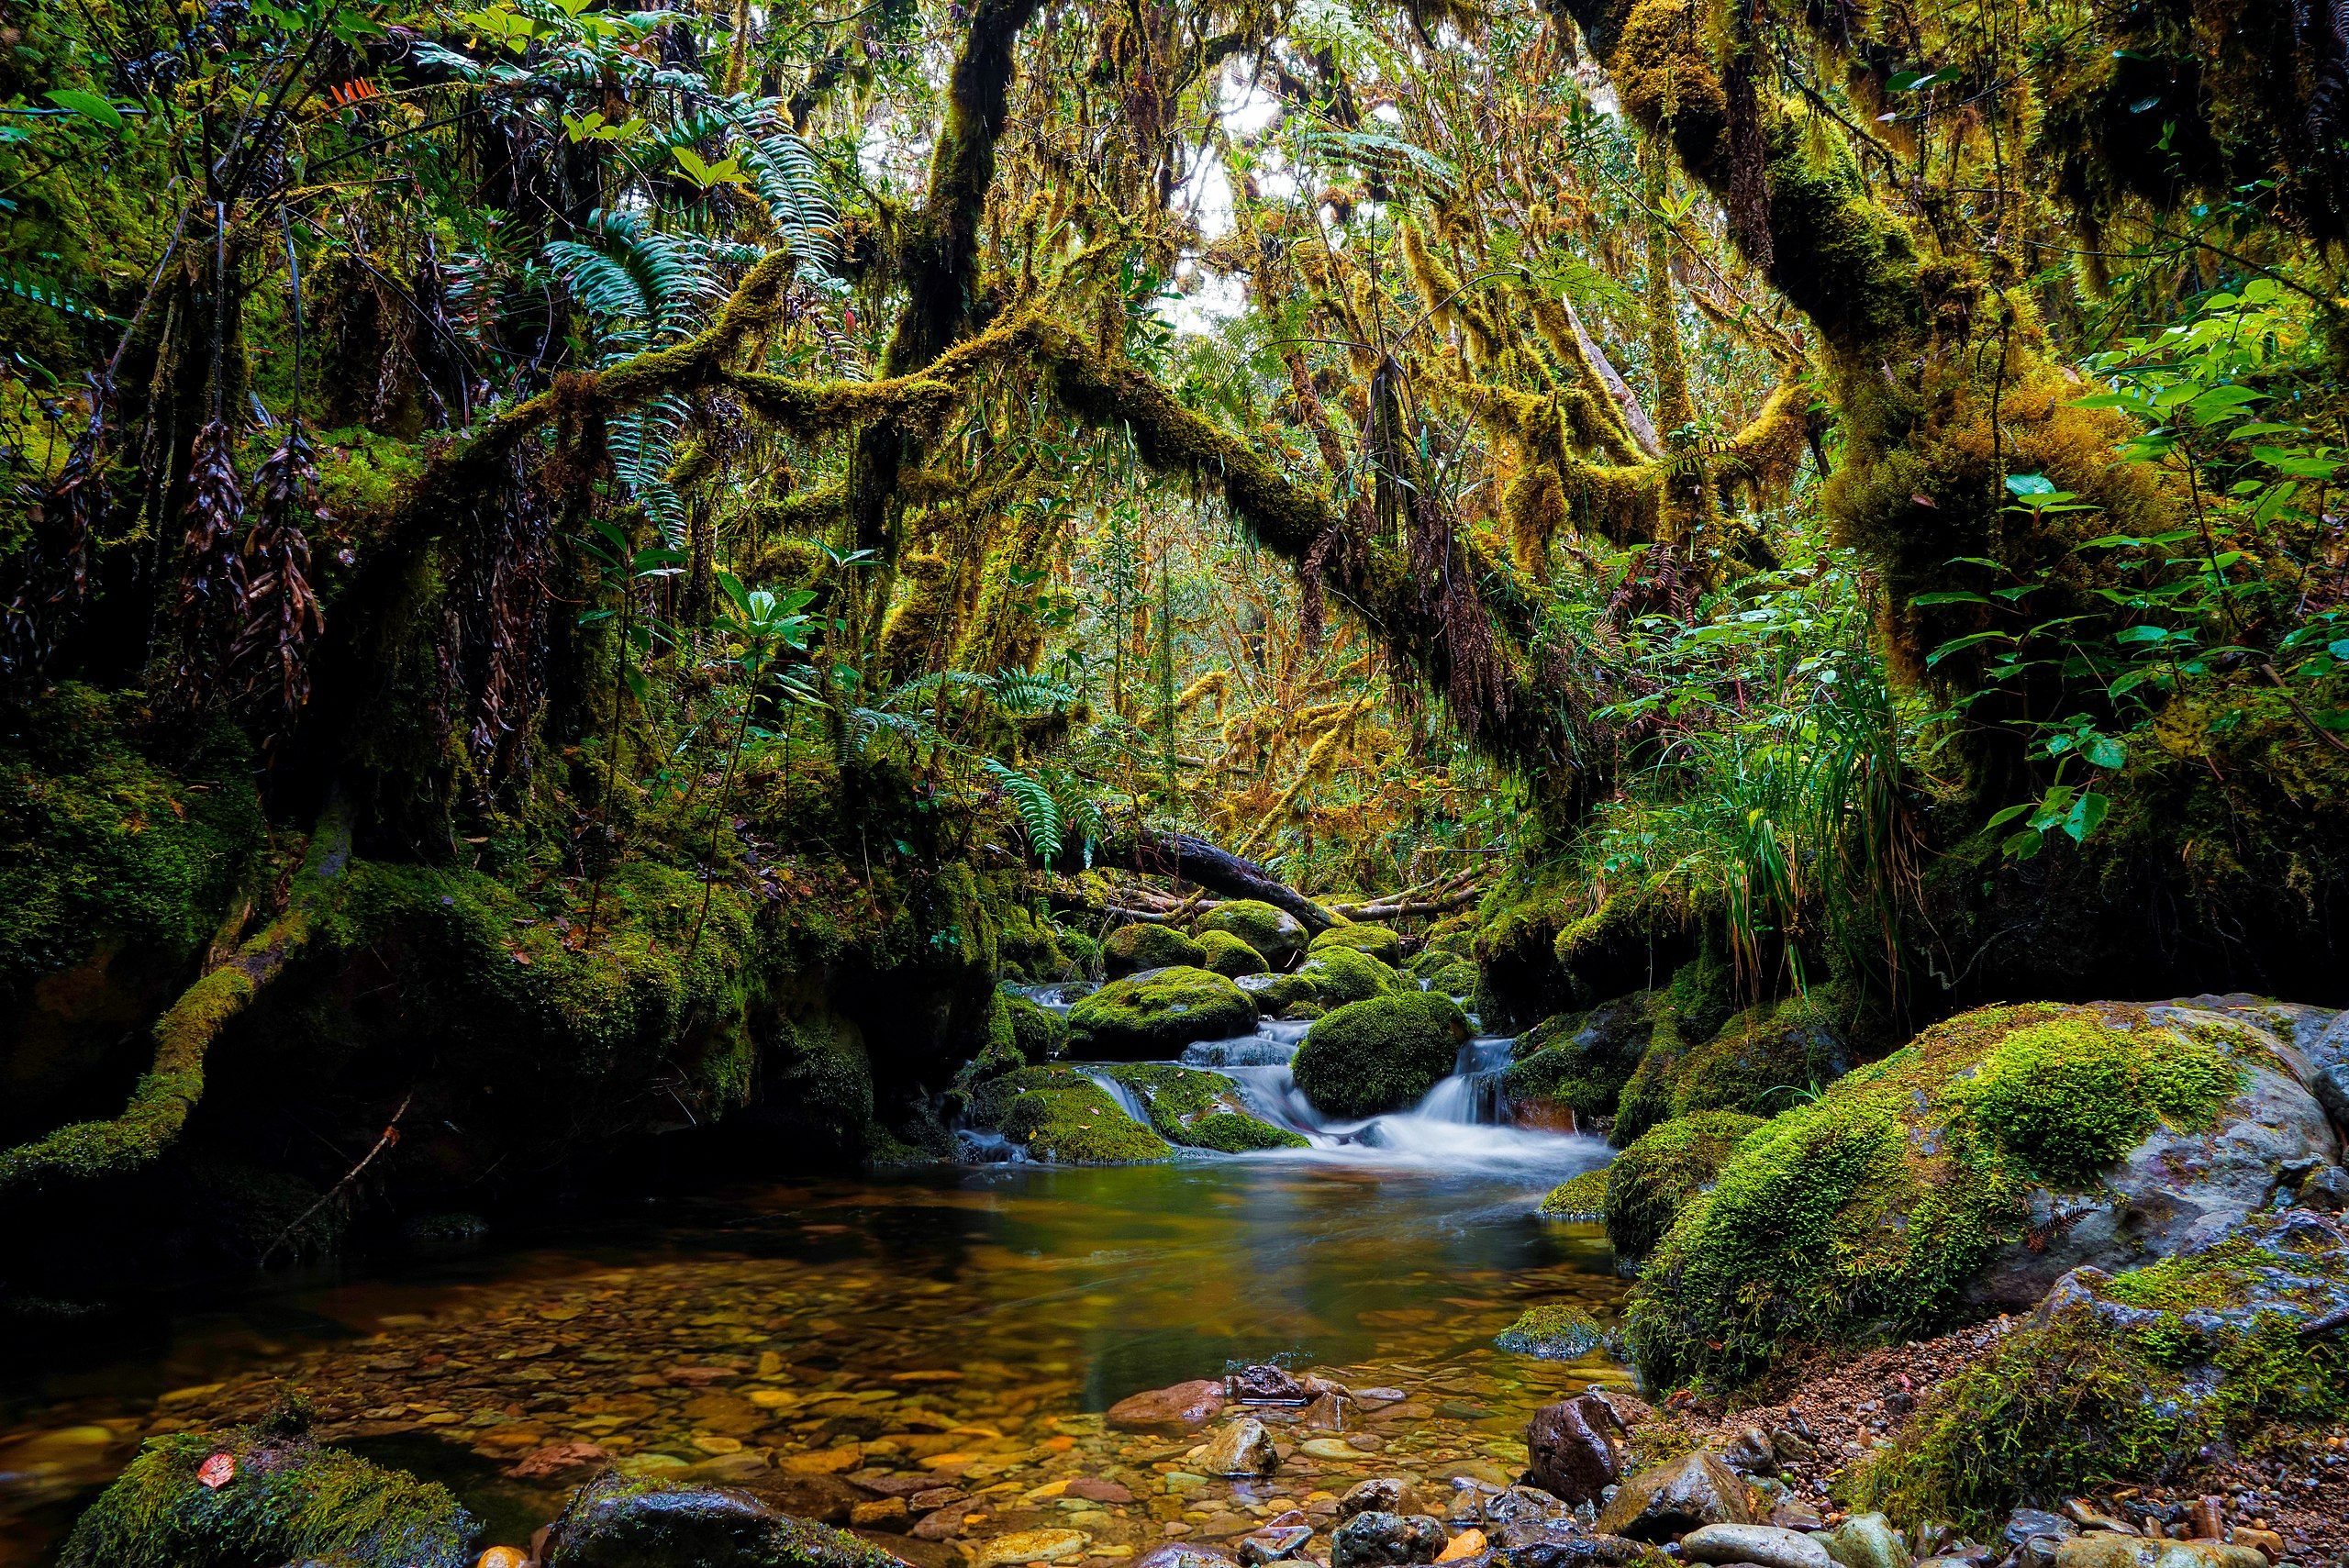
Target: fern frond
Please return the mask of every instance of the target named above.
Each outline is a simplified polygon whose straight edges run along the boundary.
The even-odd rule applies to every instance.
[[[984,760],[984,766],[1018,809],[1031,848],[1041,860],[1050,862],[1059,851],[1063,843],[1061,829],[1063,812],[1052,791],[1041,778],[991,757]]]

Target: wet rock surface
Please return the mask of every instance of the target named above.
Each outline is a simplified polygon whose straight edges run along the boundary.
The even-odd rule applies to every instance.
[[[1675,1541],[1695,1529],[1711,1524],[1747,1524],[1754,1521],[1753,1499],[1744,1482],[1712,1452],[1701,1451],[1636,1473],[1625,1482],[1598,1518],[1600,1531],[1653,1542]]]

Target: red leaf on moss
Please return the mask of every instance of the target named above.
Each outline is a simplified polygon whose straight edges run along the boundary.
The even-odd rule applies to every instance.
[[[216,1490],[230,1482],[236,1474],[236,1465],[233,1457],[225,1451],[211,1454],[198,1468],[196,1477],[199,1483],[207,1488]]]

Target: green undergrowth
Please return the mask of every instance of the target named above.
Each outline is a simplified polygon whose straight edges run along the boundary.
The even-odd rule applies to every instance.
[[[1297,1085],[1321,1113],[1354,1118],[1395,1111],[1412,1104],[1455,1069],[1459,1047],[1468,1037],[1468,1024],[1459,1006],[1444,995],[1412,989],[1345,1004],[1313,1023],[1292,1062]]]
[[[2349,1409],[2349,1356],[2341,1318],[2349,1312],[2349,1247],[2336,1227],[2304,1212],[2254,1223],[2211,1249],[2113,1276],[2085,1268],[2066,1276],[2033,1316],[2007,1335],[1987,1357],[1932,1393],[1886,1452],[1852,1473],[1842,1488],[1853,1507],[1881,1508],[1902,1518],[1945,1518],[1976,1529],[2021,1504],[2047,1506],[2113,1481],[2170,1478],[2216,1448],[2241,1442],[2263,1427],[2334,1421]]]
[[[1630,1346],[1644,1374],[1661,1387],[1699,1379],[1735,1383],[1805,1346],[1897,1335],[1943,1321],[1971,1277],[1998,1248],[2026,1240],[2033,1189],[2091,1187],[2099,1171],[2163,1123],[2189,1130],[2210,1127],[2244,1080],[2244,1063],[2260,1049],[2254,1032],[2155,1027],[2140,1008],[2031,1006],[1979,1009],[1933,1027],[1894,1055],[1841,1078],[1815,1101],[1783,1111],[1745,1139],[1711,1191],[1690,1203],[1652,1259],[1627,1314]]]
[[[241,1427],[219,1433],[183,1432],[154,1438],[77,1524],[59,1560],[62,1568],[246,1568],[249,1564],[328,1561],[356,1568],[465,1568],[477,1526],[444,1488],[299,1437]],[[197,1481],[198,1467],[224,1453],[233,1467],[230,1480],[214,1488]]]

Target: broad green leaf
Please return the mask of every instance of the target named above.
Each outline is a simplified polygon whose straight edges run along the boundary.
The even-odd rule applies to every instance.
[[[48,91],[44,95],[51,103],[74,114],[92,120],[114,131],[121,131],[126,123],[124,115],[106,98],[83,90],[67,88]]]

